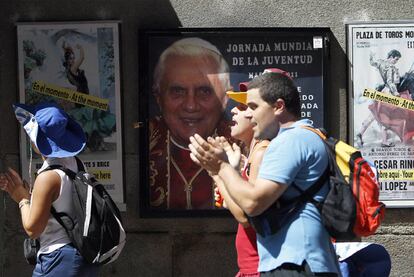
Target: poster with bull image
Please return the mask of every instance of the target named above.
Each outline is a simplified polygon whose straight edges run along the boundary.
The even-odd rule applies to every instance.
[[[360,149],[364,157],[374,163],[378,170],[380,185],[380,199],[385,202],[388,207],[414,207],[414,64],[414,22],[387,22],[365,23],[359,22],[347,24],[348,53],[350,69],[349,84],[351,99],[351,130],[354,146]]]
[[[18,23],[17,28],[19,79],[19,102],[35,106],[42,102],[52,102],[61,108],[80,124],[85,134],[86,140],[86,146],[78,156],[84,163],[89,171],[102,183],[121,209],[125,209],[123,186],[122,143],[119,62],[119,41],[118,22],[112,21],[96,22],[82,22]],[[42,158],[35,153],[31,153],[27,137],[22,130],[21,139],[21,162],[25,178],[33,183],[34,179],[34,173],[42,166]],[[30,166],[31,174],[27,173]]]
[[[190,136],[198,132],[202,137],[222,135],[230,139],[230,130],[233,123],[231,110],[238,104],[226,95],[226,91],[239,91],[239,83],[251,81],[255,76],[262,74],[265,69],[278,68],[288,73],[298,87],[301,99],[301,117],[311,119],[316,126],[324,127],[324,108],[329,29],[325,28],[244,28],[208,28],[204,29],[146,30],[140,34],[140,95],[145,95],[148,100],[140,102],[140,112],[141,122],[148,122],[147,126],[140,128],[141,166],[140,175],[141,215],[150,217],[155,216],[192,216],[225,214],[226,210],[216,207],[214,199],[214,184],[207,172],[190,160],[188,145]]]

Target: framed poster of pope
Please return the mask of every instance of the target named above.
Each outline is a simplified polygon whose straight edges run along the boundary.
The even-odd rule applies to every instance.
[[[188,145],[190,136],[197,133],[205,138],[209,136],[224,136],[234,141],[230,136],[230,131],[233,124],[231,110],[237,104],[227,96],[226,91],[238,90],[240,82],[247,82],[268,68],[278,68],[287,72],[294,80],[299,89],[302,102],[302,117],[311,119],[316,126],[323,127],[325,123],[324,112],[324,97],[326,85],[326,67],[329,45],[329,28],[226,28],[200,29],[144,30],[139,35],[140,122],[144,125],[140,129],[140,214],[145,217],[162,216],[211,216],[227,214],[226,210],[215,206],[215,185],[208,173],[190,160]]]

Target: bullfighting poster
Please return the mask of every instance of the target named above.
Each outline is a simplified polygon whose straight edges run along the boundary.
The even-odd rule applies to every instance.
[[[405,207],[414,206],[414,65],[414,22],[382,22],[370,23],[347,23],[348,54],[350,67],[349,74],[349,87],[351,91],[351,131],[354,145],[361,150],[363,156],[374,163],[378,170],[380,185],[380,199],[385,202],[388,207]]]
[[[79,156],[88,169],[106,188],[121,209],[125,209],[123,187],[122,145],[119,61],[119,41],[118,22],[112,21],[106,22],[81,22],[21,23],[17,24],[19,82],[20,102],[30,105],[36,105],[41,102],[53,102],[64,110],[82,126],[86,138],[86,146]],[[32,182],[34,174],[42,165],[41,156],[31,153],[26,134],[21,132],[21,163],[26,179]],[[32,175],[27,173],[30,166]]]
[[[140,161],[141,166],[140,176],[141,216],[185,216],[216,215],[226,212],[221,208],[216,208],[214,201],[214,185],[208,173],[190,160],[188,145],[190,136],[197,133],[204,137],[222,135],[230,139],[230,129],[232,122],[231,109],[238,104],[227,97],[225,92],[230,90],[239,91],[239,82],[248,82],[266,69],[277,68],[287,72],[298,87],[302,102],[301,117],[311,119],[316,126],[323,127],[325,122],[324,109],[327,55],[330,29],[326,28],[219,28],[189,29],[145,30],[140,34],[140,95],[145,95],[145,101],[140,101],[140,120],[149,124],[140,130],[142,139]]]

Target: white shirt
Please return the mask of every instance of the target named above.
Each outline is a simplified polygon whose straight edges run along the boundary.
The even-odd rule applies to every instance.
[[[71,243],[70,239],[61,224],[56,220],[51,213],[45,229],[39,238],[40,244],[40,249],[37,255],[49,253],[70,243]],[[72,193],[72,181],[62,170],[54,169],[54,171],[60,175],[61,179],[61,183],[59,195],[57,199],[51,204],[57,212],[63,212],[71,216],[73,212]],[[38,172],[39,173],[51,165],[61,165],[75,172],[78,172],[76,160],[73,156],[66,158],[47,158]]]

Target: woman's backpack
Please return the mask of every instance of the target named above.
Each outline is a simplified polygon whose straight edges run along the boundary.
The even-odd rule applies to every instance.
[[[126,234],[123,227],[119,210],[109,194],[102,185],[97,181],[93,175],[86,172],[83,164],[79,158],[75,157],[78,165],[78,173],[60,165],[51,165],[43,171],[57,169],[62,170],[73,182],[72,199],[74,207],[74,211],[73,216],[57,211],[52,207],[52,214],[60,224],[64,227],[74,246],[80,253],[87,262],[97,264],[107,264],[116,260],[121,252],[125,244]]]

